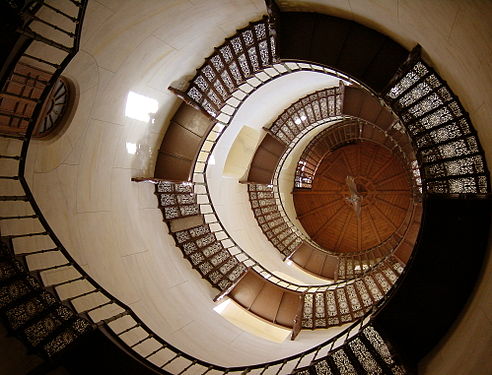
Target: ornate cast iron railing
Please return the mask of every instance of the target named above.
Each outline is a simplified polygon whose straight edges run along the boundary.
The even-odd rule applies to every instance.
[[[267,130],[284,144],[288,145],[302,132],[309,128],[312,129],[314,124],[334,118],[338,116],[342,116],[342,105],[343,99],[341,95],[340,88],[336,87],[317,91],[300,99],[288,107],[273,123]]]
[[[21,15],[22,23],[17,32],[23,42],[20,48],[11,52],[9,64],[2,79],[0,95],[1,123],[0,136],[4,141],[0,163],[2,170],[1,180],[4,191],[0,199],[3,215],[0,219],[2,224],[2,246],[14,250],[17,261],[9,260],[7,252],[3,254],[2,273],[2,308],[10,326],[31,348],[39,350],[40,354],[50,357],[60,352],[88,330],[91,322],[98,321],[96,317],[109,303],[95,300],[89,305],[83,299],[90,294],[106,296],[100,287],[89,280],[65,250],[48,225],[34,199],[24,175],[29,144],[44,104],[62,72],[78,51],[83,17],[87,6],[87,1],[80,0],[54,6],[41,1],[31,1]],[[87,282],[88,289],[78,296],[63,294],[63,288],[70,284]],[[57,280],[51,277],[58,270],[68,271],[69,279]],[[11,265],[16,265],[17,272],[10,278],[3,272],[10,269]],[[16,226],[17,222],[25,225]]]
[[[198,69],[197,73],[190,83],[185,94],[188,100],[192,101],[195,105],[203,109],[213,117],[217,117],[230,98],[240,89],[246,96],[249,92],[239,87],[248,80],[268,79],[269,73],[268,69],[277,61],[275,47],[276,41],[269,26],[267,16],[261,20],[251,23],[243,29],[237,31],[235,35],[226,39],[225,43],[215,49],[214,53],[206,59],[203,65]]]
[[[159,337],[126,305],[107,292],[84,271],[70,255],[48,224],[34,198],[24,175],[26,159],[35,122],[41,111],[43,103],[60,74],[77,51],[82,19],[86,5],[85,1],[78,2],[69,0],[79,11],[78,15],[73,17],[77,22],[74,45],[65,58],[59,62],[38,57],[32,52],[29,58],[54,68],[50,80],[46,82],[41,97],[32,100],[35,108],[24,130],[15,135],[9,134],[0,135],[8,144],[7,151],[1,155],[1,165],[6,169],[18,172],[1,179],[21,184],[11,189],[16,191],[20,188],[24,195],[3,195],[0,201],[9,203],[9,214],[0,218],[5,223],[21,220],[29,220],[31,225],[40,229],[35,232],[23,230],[14,232],[6,231],[7,226],[3,225],[2,237],[11,241],[17,257],[22,260],[27,267],[29,273],[39,280],[43,287],[53,291],[59,300],[73,311],[101,329],[136,359],[157,372],[171,372],[176,374],[213,372],[226,373],[265,372],[268,368],[277,374],[290,373],[300,366],[310,364],[312,360],[321,359],[330,351],[343,345],[349,337],[354,336],[367,325],[368,320],[362,320],[327,342],[297,355],[276,361],[249,366],[228,368],[212,364],[198,359],[181,351]],[[272,69],[274,75],[288,74],[293,71],[305,69],[320,69],[309,65],[283,64]],[[64,333],[57,340],[56,350],[45,353],[49,355],[56,354],[78,337]],[[194,203],[183,198],[178,205],[179,216],[185,217],[196,209]],[[207,213],[207,202],[203,200],[205,188],[202,181],[200,194],[197,195],[197,201],[206,218],[213,225],[212,212]],[[209,142],[222,132],[224,125],[218,124],[207,137]],[[49,35],[35,35],[27,29],[26,33],[43,42],[49,43]],[[204,167],[207,160],[202,153],[196,168]],[[59,13],[49,5],[45,5],[48,9],[63,17],[70,16],[64,12]],[[203,173],[196,173],[195,178],[199,180]],[[169,215],[174,216],[174,211],[169,211]]]
[[[417,46],[412,53],[411,57],[407,63],[384,92],[383,96],[399,117],[413,140],[417,156],[421,169],[424,192],[434,194],[485,194],[490,193],[489,173],[481,146],[468,114],[461,104],[458,98],[451,90],[447,84],[420,56],[420,46]]]
[[[27,37],[33,39],[16,60],[16,64],[28,60],[33,64],[39,64],[52,72],[51,79],[42,82],[45,86],[39,98],[25,98],[14,93],[2,92],[4,97],[14,97],[34,104],[34,110],[26,128],[17,135],[2,135],[9,143],[8,151],[0,157],[3,164],[19,173],[8,176],[3,176],[3,180],[18,182],[23,190],[22,194],[3,195],[1,200],[12,205],[12,211],[1,221],[30,220],[41,228],[39,232],[1,233],[10,239],[19,258],[23,260],[31,272],[41,280],[44,286],[57,291],[60,299],[70,305],[76,311],[104,329],[120,344],[134,353],[136,358],[147,362],[151,368],[182,374],[186,372],[202,372],[239,373],[272,371],[277,374],[291,372],[313,362],[321,369],[326,355],[347,342],[367,325],[372,316],[392,294],[387,294],[358,322],[352,325],[345,331],[329,341],[298,355],[264,364],[227,368],[207,363],[182,352],[157,336],[124,304],[118,301],[87,275],[84,271],[71,257],[50,227],[36,203],[24,175],[26,158],[34,124],[41,110],[41,105],[58,77],[78,49],[82,19],[87,1],[66,0],[78,11],[74,15],[43,2],[36,2],[37,8],[36,13],[28,14],[32,18],[21,32]],[[208,196],[205,172],[209,155],[213,149],[213,145],[200,156],[196,166],[194,180],[203,190],[200,196]],[[312,64],[300,63],[285,63],[274,69],[273,76],[282,71],[296,70],[332,71]],[[43,19],[37,11],[41,8],[45,12],[52,12],[57,16],[72,20],[75,26],[73,31],[62,29],[51,19]],[[70,47],[35,29],[36,23],[43,24],[74,42]],[[228,102],[221,107],[222,119],[227,120],[234,114],[240,104],[237,100]],[[244,94],[250,88],[260,87],[272,77],[261,80],[261,72],[238,90]],[[63,287],[83,281],[84,286],[77,293],[63,297],[59,295]],[[47,46],[67,54],[58,60],[47,58],[43,52]],[[213,144],[228,122],[217,125],[206,139]],[[215,214],[209,201],[199,207],[213,222]],[[449,192],[464,192],[457,189],[462,185],[468,193],[466,180],[460,180],[461,184],[450,185]],[[346,353],[355,353],[360,344],[354,341]],[[477,192],[481,192],[482,175],[474,176],[479,185]],[[334,355],[326,363],[338,362],[341,355]],[[387,349],[382,342],[375,341],[385,354]],[[140,339],[135,339],[136,335],[125,335],[130,332],[140,334]],[[468,175],[457,175],[466,179]],[[364,349],[360,358],[364,358]],[[340,368],[347,368],[345,363]]]

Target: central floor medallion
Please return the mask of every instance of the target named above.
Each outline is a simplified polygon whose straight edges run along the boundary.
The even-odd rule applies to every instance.
[[[321,160],[315,173],[312,188],[295,189],[293,193],[297,217],[310,237],[326,250],[337,252],[355,252],[365,250],[378,245],[386,240],[403,225],[412,201],[412,196],[408,173],[399,158],[388,149],[375,143],[367,141],[343,146],[325,154]]]

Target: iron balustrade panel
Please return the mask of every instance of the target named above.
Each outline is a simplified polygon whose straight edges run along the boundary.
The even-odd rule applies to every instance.
[[[268,130],[273,135],[278,139],[287,145],[291,143],[293,139],[306,129],[321,121],[326,121],[342,114],[342,101],[341,90],[337,87],[327,89],[318,91],[308,95],[300,99],[285,109],[282,113],[273,123]]]
[[[265,235],[277,250],[278,249],[284,257],[289,257],[301,244],[303,240],[291,229],[285,220],[281,215],[274,197],[273,189],[270,185],[252,184],[248,184],[248,191],[251,207],[258,224]]]
[[[185,92],[187,97],[213,117],[217,117],[225,103],[239,87],[250,78],[254,77],[256,73],[260,72],[274,64],[277,60],[275,49],[276,39],[265,16],[262,20],[251,23],[248,27],[237,31],[235,35],[226,39],[224,44],[216,48],[213,54],[205,59],[205,63],[200,67]]]
[[[402,71],[393,81],[384,94],[385,99],[399,116],[413,140],[415,146],[417,158],[421,166],[423,189],[425,193],[448,194],[486,194],[490,192],[489,174],[481,145],[467,113],[464,109],[458,98],[451,90],[446,82],[424,61],[418,55],[419,50],[415,49],[413,58]]]

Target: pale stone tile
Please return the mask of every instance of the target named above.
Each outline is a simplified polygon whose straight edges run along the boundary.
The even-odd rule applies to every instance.
[[[78,296],[84,293],[95,290],[95,288],[89,281],[85,280],[78,280],[73,282],[59,286],[55,288],[58,296],[62,301],[72,297]]]
[[[120,332],[122,332],[135,326],[138,323],[129,315],[124,315],[124,316],[109,323],[108,324],[108,325],[112,331],[118,335],[123,334]]]
[[[130,346],[148,336],[147,332],[141,327],[137,327],[127,332],[120,335],[119,336],[126,344]]]
[[[84,312],[106,303],[110,300],[102,293],[96,291],[88,295],[82,296],[72,300],[71,303],[75,309],[79,312]]]
[[[19,162],[18,160],[10,159],[2,159],[2,160],[0,164],[0,175],[5,176],[17,176],[18,174]]]
[[[188,360],[182,357],[178,358],[177,358],[164,367],[165,370],[175,374],[181,373],[191,362]]]
[[[92,320],[92,321],[97,323],[97,322],[114,317],[115,316],[124,312],[123,308],[117,304],[113,303],[114,304],[109,304],[101,307],[89,312],[88,314]]]
[[[108,172],[108,168],[112,166],[114,159],[116,144],[116,140],[114,134],[117,130],[118,126],[111,123],[104,122],[97,120],[93,120],[86,134],[84,143],[85,147],[82,154],[82,160],[77,185],[77,212],[98,211],[109,211],[111,199],[111,176]]]
[[[86,14],[83,25],[81,37],[81,49],[83,50],[87,42],[91,40],[97,33],[104,23],[107,22],[110,17],[114,15],[114,11],[109,7],[105,6],[101,1],[93,1],[89,2],[86,10]]]
[[[71,266],[66,266],[68,267],[63,267],[51,270],[43,271],[40,275],[44,285],[47,286],[58,284],[69,280],[73,280],[81,277],[80,272],[75,269],[75,268]]]
[[[163,347],[161,343],[154,338],[149,338],[151,339],[146,340],[140,344],[135,347],[134,346],[134,350],[142,356],[144,357]]]
[[[52,267],[66,264],[67,260],[61,252],[57,251],[51,251],[46,253],[27,255],[25,259],[28,267],[31,271],[43,269]]]
[[[21,196],[25,193],[23,188],[19,181],[15,180],[1,179],[0,182],[0,190],[4,196],[8,196],[13,195]]]
[[[26,219],[21,219],[1,221],[1,225],[2,235],[12,235],[36,233],[44,232],[44,228],[39,221],[40,220],[28,218]]]
[[[22,237],[13,239],[14,250],[16,254],[35,252],[35,251],[52,249],[56,247],[54,243],[49,236],[44,236]]]
[[[22,148],[22,143],[24,143],[20,140],[4,138],[0,138],[0,153],[1,155],[12,156],[19,156],[21,152]]]

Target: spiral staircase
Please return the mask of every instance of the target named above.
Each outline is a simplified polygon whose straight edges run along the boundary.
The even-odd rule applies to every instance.
[[[182,101],[171,122],[159,150],[154,175],[133,179],[155,183],[158,203],[173,240],[193,269],[217,291],[217,301],[227,296],[261,319],[292,329],[292,339],[302,330],[350,324],[342,333],[305,352],[276,361],[239,367],[224,367],[195,358],[154,334],[132,309],[106,291],[70,255],[48,224],[35,200],[24,175],[29,144],[44,102],[65,68],[77,52],[87,1],[68,1],[59,8],[48,2],[30,1],[23,7],[15,2],[6,6],[18,18],[11,53],[5,60],[0,97],[2,136],[2,203],[7,214],[1,217],[1,316],[10,334],[19,338],[29,349],[47,360],[34,371],[45,374],[62,366],[71,373],[87,373],[98,368],[125,373],[216,373],[387,374],[413,373],[417,362],[441,339],[465,304],[479,272],[488,233],[491,212],[489,174],[482,149],[467,113],[447,84],[421,56],[419,46],[410,53],[389,38],[355,22],[321,14],[285,11],[283,2],[267,2],[268,16],[238,31],[208,57],[187,86],[170,88]],[[329,170],[322,162],[334,163],[318,150],[330,150],[331,154],[364,141],[382,143],[405,162],[412,201],[393,234],[369,249],[345,256],[324,251],[302,234],[283,209],[276,182],[286,155],[301,137],[327,119],[339,118],[345,121],[321,134],[301,157],[309,168],[297,169],[295,179],[300,198],[305,190],[316,191],[317,171]],[[252,160],[247,179],[250,203],[259,227],[280,254],[312,274],[334,281],[321,286],[300,285],[277,277],[237,245],[214,208],[207,181],[207,164],[217,142],[247,97],[266,84],[295,71],[317,71],[334,75],[351,84],[323,93],[312,93],[285,111],[268,129]],[[477,249],[474,256],[464,257],[462,248]],[[93,361],[81,361],[82,353],[92,356]],[[300,127],[293,117],[307,119]],[[56,54],[45,53],[47,48],[56,49]],[[31,74],[42,69],[44,76]]]

